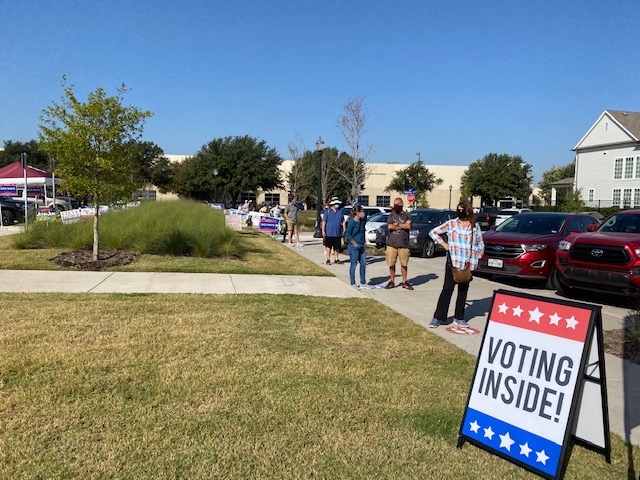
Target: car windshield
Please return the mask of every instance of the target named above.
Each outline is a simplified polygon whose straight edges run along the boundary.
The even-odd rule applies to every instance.
[[[367,222],[382,222],[386,223],[386,222],[388,218],[389,214],[383,213],[379,213],[371,216],[367,219]]]
[[[494,229],[498,232],[513,233],[540,234],[541,235],[555,234],[561,230],[566,217],[562,216],[545,216],[528,213],[523,215],[515,215],[505,221]]]
[[[412,223],[432,223],[438,220],[442,212],[417,211],[414,211],[410,213]]]
[[[634,233],[640,233],[640,215],[628,214],[615,214],[605,221],[598,230],[598,232]]]

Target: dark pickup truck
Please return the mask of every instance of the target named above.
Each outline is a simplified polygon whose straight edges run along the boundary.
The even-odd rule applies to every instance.
[[[481,230],[489,230],[495,223],[497,216],[502,209],[503,208],[497,207],[490,207],[486,206],[481,208],[479,212],[476,216],[476,223],[480,226]]]

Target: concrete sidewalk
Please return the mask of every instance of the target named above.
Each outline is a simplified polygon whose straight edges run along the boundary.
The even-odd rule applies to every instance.
[[[304,247],[292,249],[292,253],[299,254],[330,271],[336,277],[324,277],[265,275],[157,273],[121,272],[33,271],[0,270],[0,292],[126,293],[183,293],[206,294],[253,293],[292,294],[348,298],[371,298],[406,316],[419,325],[426,327],[431,319],[441,289],[445,260],[443,256],[430,259],[411,258],[409,265],[409,280],[416,290],[411,291],[398,287],[390,290],[378,289],[353,290],[349,286],[349,262],[339,265],[326,265],[321,239],[314,239],[311,233],[304,233],[300,236]],[[640,446],[640,371],[640,366],[606,353],[605,357],[611,431]],[[467,319],[472,327],[483,333],[494,290],[501,288],[531,293],[531,290],[504,286],[482,278],[474,278],[468,296]],[[482,335],[463,335],[454,333],[444,326],[430,331],[475,356],[479,351]],[[372,284],[384,285],[388,280],[388,268],[383,257],[368,257],[367,280]],[[624,309],[605,305],[602,309],[604,330],[620,329],[628,312]],[[561,298],[554,291],[535,290],[536,295]],[[398,267],[396,286],[401,283]],[[347,255],[341,255],[341,259],[347,261]]]
[[[441,255],[428,260],[411,256],[408,268],[408,278],[414,287],[413,292],[399,287],[401,281],[399,265],[396,270],[395,288],[390,290],[378,289],[362,289],[361,293],[406,316],[419,325],[427,328],[432,317],[442,288],[445,257]],[[640,371],[640,366],[606,353],[605,360],[611,431],[632,443],[640,446]],[[457,334],[443,326],[430,331],[477,357],[482,338],[494,291],[498,289],[517,291],[553,298],[564,299],[555,292],[539,288],[534,291],[500,284],[483,278],[475,277],[468,294],[466,315],[471,327],[480,331],[477,335]],[[312,233],[304,233],[299,236],[305,247],[294,250],[314,263],[324,267],[345,283],[346,288],[350,285],[348,255],[339,255],[346,263],[326,265],[321,239],[314,239]],[[369,283],[384,285],[389,281],[389,270],[383,257],[369,257],[367,265],[367,279]],[[602,305],[603,330],[621,329],[628,310],[614,306]],[[449,315],[453,318],[454,299],[452,300]],[[356,268],[356,283],[360,280]]]

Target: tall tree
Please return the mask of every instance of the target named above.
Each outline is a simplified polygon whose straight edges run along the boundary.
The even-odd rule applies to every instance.
[[[527,198],[531,191],[530,185],[531,165],[527,164],[520,156],[514,155],[490,153],[481,159],[472,162],[464,173],[461,180],[462,193],[464,197],[480,196],[483,204],[495,205],[499,199],[508,197],[521,198]]]
[[[373,152],[373,146],[369,145],[364,145],[363,142],[369,116],[365,104],[365,97],[357,97],[349,100],[343,107],[343,113],[338,117],[337,125],[347,145],[347,152],[350,156],[351,160],[347,165],[337,167],[337,171],[347,182],[349,186],[349,190],[347,202],[351,203],[357,200],[366,180],[371,173],[371,169],[367,164]]]
[[[296,131],[296,136],[294,140],[289,142],[288,147],[289,152],[292,163],[292,167],[287,177],[288,193],[294,195],[294,197],[299,198],[299,191],[305,182],[304,175],[304,168],[302,168],[301,161],[303,156],[307,150],[304,144],[304,142],[300,134]]]
[[[386,192],[403,192],[409,189],[414,189],[416,192],[417,203],[423,207],[426,203],[426,194],[430,192],[437,186],[442,184],[443,180],[436,177],[434,173],[430,172],[421,160],[418,160],[403,169],[396,171],[388,186],[385,189]]]
[[[168,158],[164,156],[164,151],[159,146],[152,142],[147,141],[143,142],[134,140],[130,140],[129,145],[131,148],[133,160],[136,166],[136,174],[139,178],[140,182],[143,186],[156,186],[162,193],[166,193],[170,187],[172,180],[172,172]]]
[[[99,205],[120,201],[127,201],[142,184],[136,174],[135,151],[130,142],[138,140],[142,136],[144,121],[153,113],[123,104],[126,88],[123,83],[115,96],[108,96],[102,87],[89,94],[86,102],[81,102],[76,96],[72,85],[68,85],[64,76],[62,82],[64,94],[59,102],[54,102],[44,110],[40,118],[40,138],[42,150],[55,155],[58,172],[65,180],[65,189],[80,197],[90,198],[95,210],[94,224],[93,259],[97,261],[99,253]]]
[[[239,203],[242,193],[250,192],[257,193],[261,190],[267,190],[282,187],[279,167],[283,161],[275,149],[268,147],[265,141],[260,141],[249,136],[217,138],[202,146],[198,154],[173,167],[174,181],[172,190],[181,195],[198,199],[212,201],[215,191],[228,204]],[[218,175],[214,175],[213,171],[217,169]]]
[[[540,195],[544,200],[546,204],[550,205],[551,203],[552,183],[562,180],[566,178],[574,177],[575,173],[575,160],[566,165],[558,167],[554,166],[542,173],[542,177],[537,187],[540,189]],[[556,200],[558,204],[562,203],[567,195],[567,191],[564,189],[559,189],[557,192]]]
[[[48,154],[41,150],[40,144],[37,140],[33,139],[26,142],[8,140],[4,142],[4,149],[0,151],[0,168],[12,163],[20,160],[20,153],[28,153],[28,163],[31,166],[45,170],[50,170],[50,158]]]

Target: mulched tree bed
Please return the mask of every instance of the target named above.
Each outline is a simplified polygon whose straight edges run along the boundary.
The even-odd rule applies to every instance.
[[[62,253],[51,259],[51,261],[63,267],[89,271],[100,271],[108,268],[126,265],[131,263],[138,259],[138,254],[133,252],[117,251],[102,251],[99,253],[98,260],[94,262],[92,251],[83,250],[67,252]]]
[[[621,330],[616,330],[606,331],[603,333],[605,348],[606,352],[640,365],[640,342],[636,339],[632,338],[631,331],[632,326]],[[636,326],[635,328],[640,328],[640,326]]]

